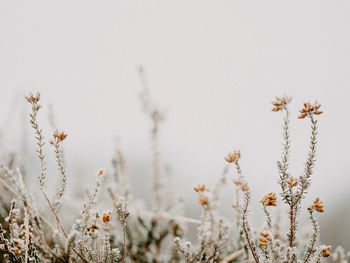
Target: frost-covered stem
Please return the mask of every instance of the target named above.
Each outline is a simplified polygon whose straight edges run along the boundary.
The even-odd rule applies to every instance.
[[[257,253],[257,250],[253,240],[252,239],[251,234],[251,230],[248,221],[248,211],[250,199],[251,198],[249,186],[248,186],[247,182],[244,182],[241,170],[239,163],[240,156],[240,152],[238,152],[238,155],[234,158],[233,162],[235,165],[238,176],[241,183],[241,190],[243,193],[243,202],[242,221],[242,225],[243,231],[245,235],[248,246],[251,252],[256,263],[260,263],[259,256]]]
[[[289,243],[289,246],[292,247],[295,236],[295,223],[296,225],[295,219],[296,213],[295,209],[297,205],[294,203],[293,196],[294,196],[293,192],[292,187],[288,187],[287,180],[289,177],[288,170],[289,162],[290,140],[290,134],[289,129],[290,117],[288,108],[287,104],[282,105],[282,110],[285,114],[283,121],[283,137],[284,143],[283,141],[282,155],[281,159],[277,164],[279,170],[280,178],[279,182],[281,186],[282,190],[282,198],[290,207],[290,212],[289,210],[290,218]]]
[[[239,160],[237,158],[234,162],[236,169],[239,179],[242,179],[242,174],[241,169],[239,164]]]
[[[316,153],[317,135],[317,120],[315,120],[312,114],[309,115],[311,122],[311,130],[310,143],[308,155],[304,170],[303,178],[305,183],[301,182],[300,183],[300,192],[298,196],[294,202],[294,204],[296,204],[300,201],[308,187],[310,178],[313,172],[313,168],[315,164],[316,159],[315,158]]]
[[[159,161],[158,140],[158,121],[154,119],[154,126],[152,132],[152,156],[153,182],[153,191],[156,210],[158,212],[160,211],[161,205],[161,197],[160,190],[161,186],[160,181],[160,172]]]
[[[307,263],[311,262],[312,257],[315,255],[317,249],[315,248],[318,244],[319,234],[320,228],[319,230],[319,225],[316,219],[313,214],[314,210],[315,209],[310,209],[312,210],[309,210],[310,215],[310,219],[313,227],[313,232],[311,236],[305,252],[304,255],[303,259],[303,263]]]
[[[82,215],[81,230],[81,236],[80,251],[84,251],[86,248],[84,247],[85,239],[85,232],[87,228],[90,211],[97,201],[98,193],[100,192],[103,180],[103,172],[101,169],[97,175],[97,179],[93,189],[91,193],[89,193],[87,203],[84,204],[84,207],[82,211]]]
[[[43,189],[42,193],[50,208],[50,209],[54,215],[55,218],[58,226],[58,229],[61,229],[62,232],[67,239],[68,236],[59,218],[50,201],[49,200],[49,199],[45,191]]]
[[[51,203],[48,198],[45,192],[46,191],[42,191],[47,202],[48,202],[49,206],[55,217],[58,225],[67,240],[68,236],[67,233],[64,228],[56,212],[52,206]],[[89,262],[74,248],[72,248],[73,252],[79,257],[80,257],[83,262]]]
[[[285,115],[283,119],[283,137],[284,141],[283,144],[281,161],[277,163],[280,175],[280,183],[282,190],[283,195],[283,199],[288,203],[290,203],[290,199],[286,199],[287,188],[287,184],[286,182],[289,176],[288,172],[289,160],[290,141],[289,128],[290,119],[289,115],[289,111],[287,106],[286,104],[283,108]]]
[[[91,209],[95,204],[96,203],[98,194],[100,191],[103,179],[103,172],[104,171],[100,170],[97,176],[96,184],[95,184],[91,194],[90,192],[89,194],[87,203],[84,204],[84,207],[82,211],[82,221],[81,238],[83,244],[84,242],[85,237],[84,239],[86,229],[88,224],[89,214]]]
[[[56,199],[54,203],[53,207],[55,210],[57,212],[62,198],[66,191],[67,185],[67,177],[63,163],[62,153],[61,146],[60,142],[61,142],[59,138],[55,138],[54,143],[54,149],[56,160],[61,177],[60,180],[56,194]]]
[[[251,241],[251,235],[247,217],[249,204],[250,200],[250,193],[248,188],[245,192],[244,190],[244,204],[242,220],[242,227],[244,231],[249,248],[251,252],[256,263],[260,263],[258,254],[257,254],[255,245],[254,244],[252,239]]]
[[[205,247],[203,243],[203,241],[199,250],[197,252],[192,258],[190,261],[190,263],[194,263],[196,259],[197,258],[201,255],[205,248]]]
[[[241,212],[240,214],[241,210],[239,204],[239,192],[240,194],[239,190],[240,191],[238,186],[236,186],[236,192],[235,190],[236,199],[235,208],[237,213],[236,218],[236,222],[237,220],[236,224],[238,228],[240,224],[240,216]]]
[[[33,102],[32,105],[32,113],[30,113],[30,122],[34,131],[35,135],[35,139],[37,140],[38,149],[36,151],[40,160],[40,175],[38,176],[40,188],[42,190],[45,184],[47,166],[46,168],[45,157],[45,156],[43,152],[43,147],[45,144],[44,140],[43,142],[44,137],[42,134],[42,130],[39,126],[37,120],[37,114],[41,106],[36,103],[38,102]]]
[[[322,251],[322,249],[318,254],[316,258],[315,263],[321,263]]]
[[[240,220],[241,212],[242,212],[239,204],[240,194],[240,189],[237,185],[236,190],[236,204],[235,204],[237,212],[237,221],[236,223],[238,227],[240,224]],[[242,180],[242,174],[240,166],[238,159],[234,161],[235,166],[238,176],[239,180]]]
[[[217,247],[215,247],[212,257],[211,255],[207,260],[203,261],[203,263],[207,263],[211,261],[215,256],[217,252]]]
[[[293,246],[294,236],[294,224],[295,226],[294,219],[295,221],[294,214],[294,208],[292,204],[290,206],[290,225],[289,242],[289,246],[291,247]]]
[[[267,221],[266,219],[267,225],[268,227],[270,232],[272,232],[272,221],[270,212],[268,211],[266,206],[264,202],[262,202],[263,207],[265,215],[266,215]]]
[[[26,207],[24,207],[24,214],[25,214],[24,218],[25,234],[25,261],[24,261],[25,263],[28,262],[28,254],[29,238],[29,217],[28,212]]]
[[[126,236],[126,221],[124,220],[122,221],[123,231],[123,255],[121,263],[124,263],[126,256],[127,249],[126,244],[127,246],[126,241],[127,243]]]
[[[103,261],[104,263],[108,263],[109,262],[110,254],[110,243],[109,226],[109,222],[105,222],[104,225],[104,230],[105,234],[103,242]]]

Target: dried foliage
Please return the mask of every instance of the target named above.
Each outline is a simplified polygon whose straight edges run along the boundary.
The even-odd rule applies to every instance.
[[[101,170],[97,172],[95,184],[89,192],[73,225],[67,231],[60,218],[67,216],[64,212],[64,197],[68,186],[69,176],[66,172],[63,156],[62,142],[67,139],[67,134],[56,129],[51,140],[59,174],[58,186],[54,195],[50,197],[47,187],[48,173],[46,163],[44,131],[39,126],[38,115],[40,108],[40,94],[31,94],[25,99],[31,106],[29,120],[34,132],[37,147],[36,151],[39,161],[38,185],[48,209],[42,208],[38,209],[32,193],[24,183],[20,169],[13,169],[13,161],[0,165],[0,181],[3,191],[0,200],[4,208],[0,215],[7,214],[6,218],[1,218],[0,231],[0,246],[1,262],[102,262],[106,263],[119,262],[162,263],[193,262],[212,263],[246,262],[289,263],[318,263],[327,258],[342,263],[350,262],[350,257],[340,246],[332,252],[330,246],[320,244],[320,227],[316,218],[316,213],[324,213],[324,205],[320,198],[316,198],[312,204],[304,211],[309,213],[312,231],[304,245],[300,237],[296,240],[301,204],[310,186],[316,158],[318,123],[317,117],[322,114],[319,104],[305,103],[300,113],[299,119],[310,119],[311,133],[309,147],[303,174],[298,177],[291,176],[289,170],[290,135],[289,131],[290,117],[288,106],[291,101],[288,97],[275,98],[272,111],[283,113],[283,143],[281,160],[277,162],[279,176],[278,181],[281,187],[280,201],[276,193],[269,192],[262,198],[261,203],[265,215],[264,226],[258,231],[254,231],[249,219],[251,196],[250,188],[240,166],[241,152],[236,150],[224,157],[229,166],[225,168],[216,185],[211,188],[201,184],[193,188],[203,212],[199,220],[188,218],[182,215],[182,205],[169,188],[159,156],[159,131],[164,115],[151,100],[143,70],[139,71],[144,89],[141,98],[145,113],[149,116],[152,122],[151,136],[152,150],[152,180],[153,206],[149,208],[139,206],[131,193],[126,161],[121,150],[117,149],[116,154],[112,161],[113,172],[109,174]],[[222,188],[230,177],[236,197],[232,206],[234,215],[231,220],[220,216],[218,207],[221,199]],[[288,207],[288,216],[289,227],[285,230],[279,223],[281,214],[274,219],[270,210],[283,205]],[[190,241],[183,241],[186,223],[198,224],[197,244],[192,245]],[[99,209],[98,201],[99,197],[108,198],[104,201],[112,210]],[[231,167],[235,173],[231,176],[227,175]]]

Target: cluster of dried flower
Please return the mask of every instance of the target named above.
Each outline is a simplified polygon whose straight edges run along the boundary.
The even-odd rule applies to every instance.
[[[49,196],[46,181],[47,177],[46,156],[44,152],[45,139],[37,118],[40,108],[40,94],[30,94],[25,100],[31,104],[30,122],[34,131],[40,167],[38,179],[40,189],[48,208],[37,208],[33,194],[24,184],[21,171],[13,168],[13,160],[8,165],[0,164],[0,183],[6,194],[0,196],[3,208],[0,212],[0,262],[88,262],[177,263],[181,262],[192,263],[198,262],[205,263],[259,262],[274,263],[317,263],[328,257],[339,263],[350,262],[350,256],[340,246],[331,253],[331,247],[320,244],[320,229],[314,212],[324,212],[323,202],[317,197],[308,210],[312,229],[305,246],[302,239],[296,240],[297,224],[302,201],[309,188],[315,162],[317,126],[316,116],[322,114],[319,104],[305,103],[299,118],[309,118],[311,122],[311,133],[309,150],[303,175],[298,178],[291,176],[289,172],[289,153],[290,149],[289,126],[290,118],[288,108],[291,99],[287,97],[279,97],[272,103],[274,107],[271,111],[283,113],[283,148],[281,160],[277,163],[281,190],[281,203],[274,192],[267,193],[260,201],[266,218],[261,231],[255,232],[249,221],[249,209],[251,201],[250,188],[240,166],[241,152],[235,150],[224,158],[236,171],[232,177],[228,175],[230,166],[226,167],[213,189],[201,184],[194,188],[203,211],[199,220],[189,218],[182,216],[182,204],[174,195],[165,175],[160,161],[158,141],[160,124],[164,117],[160,110],[153,104],[150,98],[144,73],[141,68],[141,79],[145,89],[141,97],[145,111],[152,121],[151,139],[152,147],[152,180],[153,208],[149,209],[139,205],[130,192],[126,161],[119,148],[112,162],[113,173],[97,171],[96,182],[87,195],[86,200],[69,231],[66,230],[60,218],[67,216],[64,212],[63,201],[67,189],[68,179],[63,158],[62,142],[67,138],[67,134],[56,129],[50,142],[53,146],[58,170],[60,176],[55,196]],[[222,188],[227,182],[230,177],[234,187],[233,220],[220,216],[219,210]],[[277,218],[272,218],[270,209],[282,206],[283,202],[288,208],[289,227],[284,234]],[[198,223],[198,243],[194,245],[183,239],[186,223]],[[109,203],[112,210],[100,209],[98,198],[105,197],[104,204]]]

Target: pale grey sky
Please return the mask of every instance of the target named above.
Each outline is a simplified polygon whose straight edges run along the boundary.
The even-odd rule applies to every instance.
[[[138,171],[137,177],[148,175],[150,123],[143,114],[137,96],[141,88],[136,67],[144,65],[154,99],[166,112],[167,119],[161,130],[161,143],[162,157],[171,167],[181,194],[191,193],[193,183],[213,183],[225,164],[223,158],[227,152],[237,148],[242,150],[242,166],[253,190],[255,203],[265,192],[278,189],[276,162],[280,155],[281,141],[281,115],[272,113],[270,103],[274,96],[286,94],[293,96],[292,110],[292,169],[297,177],[302,172],[309,134],[309,123],[305,120],[297,120],[297,111],[304,101],[318,99],[325,113],[320,119],[319,147],[317,167],[311,196],[319,195],[326,198],[336,198],[349,183],[350,129],[349,89],[350,79],[350,2],[345,0],[329,1],[219,1],[196,0],[156,1],[145,0],[111,1],[0,1],[0,88],[2,100],[0,107],[0,123],[5,130],[5,141],[20,142],[21,110],[29,110],[22,96],[29,91],[41,91],[43,103],[42,121],[46,122],[47,104],[53,105],[59,127],[67,131],[69,136],[65,145],[68,169],[73,170],[83,166],[86,176],[93,177],[96,170],[109,165],[115,138],[120,136],[131,171]]]

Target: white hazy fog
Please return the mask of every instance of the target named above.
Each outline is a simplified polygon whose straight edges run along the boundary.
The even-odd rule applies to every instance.
[[[161,128],[161,146],[162,158],[171,168],[179,194],[196,203],[191,186],[199,183],[214,184],[225,164],[223,157],[231,150],[242,149],[242,169],[251,185],[255,204],[266,191],[278,191],[276,162],[280,156],[281,142],[281,114],[271,112],[271,102],[275,96],[286,94],[293,97],[292,107],[292,138],[291,169],[295,176],[301,175],[307,151],[309,134],[309,121],[297,119],[297,112],[304,101],[319,100],[325,113],[320,118],[319,147],[314,179],[308,200],[318,195],[334,204],[337,200],[349,198],[350,114],[349,100],[350,68],[350,2],[345,0],[331,1],[212,1],[200,0],[152,1],[146,0],[132,1],[0,1],[0,127],[6,147],[18,147],[22,141],[23,130],[27,130],[29,153],[34,148],[28,121],[23,124],[23,112],[30,112],[22,96],[31,91],[41,91],[43,107],[39,120],[47,124],[48,105],[52,104],[59,128],[66,130],[69,136],[65,144],[65,153],[69,172],[83,171],[83,181],[93,178],[98,168],[110,167],[115,138],[120,138],[134,182],[146,182],[149,175],[150,147],[149,138],[150,122],[143,113],[138,97],[141,88],[137,70],[139,64],[144,66],[153,98],[166,114],[166,121]],[[143,190],[140,196],[149,195],[142,184],[136,189]],[[44,130],[48,136],[52,130]]]

